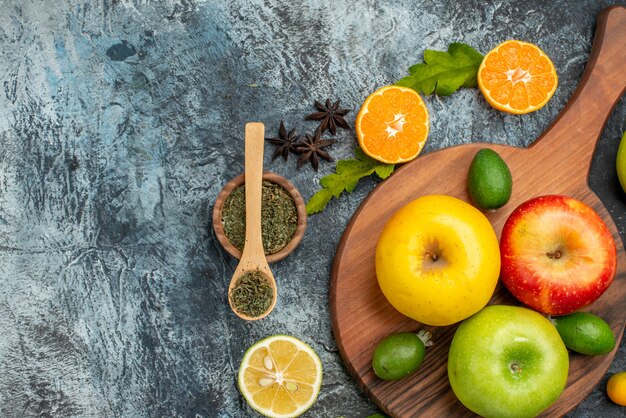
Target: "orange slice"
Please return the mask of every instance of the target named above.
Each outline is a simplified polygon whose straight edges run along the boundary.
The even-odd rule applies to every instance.
[[[374,91],[364,102],[356,118],[355,127],[359,144],[363,151],[371,157],[385,163],[392,164],[406,162],[416,158],[425,144],[429,131],[429,117],[428,110],[419,94],[413,89],[397,86],[387,86]]]
[[[547,55],[537,45],[515,40],[510,40],[502,43],[486,54],[479,68],[477,78],[479,87],[482,93],[491,106],[501,111],[514,114],[524,114],[540,109],[550,100],[558,85],[558,79],[554,65]]]
[[[239,369],[238,378],[239,389],[250,406],[258,412],[268,417],[278,417],[282,418],[299,416],[307,410],[316,400],[319,393],[322,380],[322,366],[319,358],[312,348],[297,338],[284,335],[274,335],[256,343],[248,349],[243,358]]]

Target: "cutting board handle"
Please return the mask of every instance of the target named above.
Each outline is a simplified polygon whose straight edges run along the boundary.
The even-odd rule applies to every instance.
[[[567,155],[567,166],[554,169],[571,169],[571,176],[576,178],[571,180],[587,183],[588,174],[594,149],[607,120],[615,106],[626,89],[626,6],[612,6],[603,10],[598,17],[595,37],[590,57],[578,87],[568,103],[553,123],[530,147],[538,152],[556,155]]]

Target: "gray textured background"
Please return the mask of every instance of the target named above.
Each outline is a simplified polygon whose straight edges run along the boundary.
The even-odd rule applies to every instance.
[[[484,53],[500,42],[514,37],[539,44],[553,59],[561,80],[556,95],[542,111],[519,117],[493,111],[476,89],[459,91],[449,98],[425,97],[433,121],[426,151],[477,140],[526,146],[550,124],[575,89],[589,55],[597,14],[609,1],[473,1],[469,2],[324,0],[307,2],[268,0],[103,0],[83,2],[73,0],[1,1],[0,24],[0,416],[240,417],[252,415],[236,389],[235,375],[244,350],[258,339],[276,333],[289,333],[310,343],[323,359],[324,381],[318,402],[307,415],[325,417],[362,417],[376,411],[346,372],[334,344],[328,312],[329,271],[337,243],[350,216],[375,185],[375,180],[364,180],[352,194],[331,203],[325,212],[311,217],[304,241],[293,255],[272,266],[280,287],[279,303],[270,317],[258,323],[242,322],[229,311],[225,290],[237,262],[222,250],[208,226],[213,203],[223,184],[243,170],[243,126],[246,121],[261,120],[273,134],[281,119],[301,132],[314,130],[315,123],[303,121],[314,99],[341,98],[344,105],[356,110],[370,91],[399,79],[427,48],[444,49],[450,42],[463,40]],[[626,225],[626,199],[617,182],[613,166],[618,142],[625,125],[626,107],[623,99],[611,117],[595,155],[590,183],[609,208],[624,236]],[[323,163],[318,174],[306,167],[296,171],[295,161],[271,163],[267,150],[265,167],[291,179],[307,199],[317,190],[320,177],[333,171],[333,164]],[[610,404],[604,392],[606,377],[572,416],[626,416],[624,410]],[[351,157],[354,133],[340,130],[339,142],[330,149],[336,158]],[[610,372],[626,369],[626,347],[623,343]]]

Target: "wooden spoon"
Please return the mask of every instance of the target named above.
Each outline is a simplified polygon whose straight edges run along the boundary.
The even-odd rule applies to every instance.
[[[245,195],[246,217],[246,229],[245,242],[241,258],[231,280],[228,292],[229,296],[229,303],[233,312],[241,318],[247,320],[260,320],[269,314],[275,306],[277,298],[277,290],[275,280],[266,259],[262,242],[261,227],[261,203],[264,145],[264,124],[256,122],[246,123],[245,130]],[[230,297],[231,292],[235,285],[238,278],[247,273],[257,271],[267,279],[273,291],[273,299],[267,311],[258,317],[252,317],[237,311]]]
[[[615,240],[618,258],[616,275],[613,283],[603,296],[586,309],[604,318],[610,325],[618,343],[622,337],[626,320],[626,258],[618,230],[603,204],[588,185],[587,178],[594,149],[609,115],[626,88],[626,7],[616,6],[605,9],[598,18],[596,34],[590,59],[576,91],[555,122],[527,149],[484,143],[466,144],[429,153],[405,165],[375,189],[361,205],[346,228],[338,247],[331,275],[330,304],[333,329],[340,351],[351,373],[365,390],[385,412],[395,417],[474,416],[455,397],[448,383],[446,362],[448,349],[456,326],[434,328],[433,342],[420,369],[411,376],[396,382],[382,381],[374,375],[371,364],[374,346],[384,337],[397,331],[416,331],[426,327],[400,314],[387,302],[377,283],[374,260],[376,242],[385,223],[401,207],[420,196],[430,194],[447,194],[469,201],[466,184],[468,170],[472,159],[479,149],[487,147],[499,153],[509,166],[513,177],[513,193],[509,203],[495,212],[487,215],[499,236],[505,221],[514,208],[530,198],[547,194],[565,194],[581,200],[594,208],[608,226]],[[567,387],[557,402],[543,413],[547,416],[561,416],[570,410],[588,394],[605,374],[617,349],[610,354],[592,357],[572,354]],[[519,304],[503,287],[499,285],[490,303]],[[613,173],[614,166],[605,170]]]

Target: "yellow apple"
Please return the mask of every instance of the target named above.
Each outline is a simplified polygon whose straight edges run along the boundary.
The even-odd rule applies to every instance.
[[[441,195],[427,195],[414,200],[396,212],[385,226],[378,240],[375,259],[377,279],[383,294],[398,311],[411,318],[427,325],[442,326],[458,322],[476,313],[487,304],[493,293],[499,276],[500,258],[498,239],[488,219],[475,207],[457,198]]]

